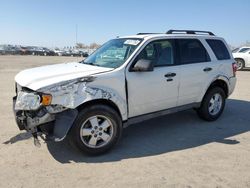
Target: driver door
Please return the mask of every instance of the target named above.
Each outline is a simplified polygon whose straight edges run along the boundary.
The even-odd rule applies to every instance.
[[[141,115],[159,111],[171,108],[176,107],[177,103],[178,96],[179,74],[179,66],[176,66],[176,62],[174,58],[175,50],[174,40],[168,40],[160,40],[154,41],[148,44],[139,54],[135,59],[130,68],[133,67],[134,63],[141,59],[151,60],[154,64],[154,70],[150,72],[134,72],[128,69],[126,75],[128,91],[128,96],[129,118]]]

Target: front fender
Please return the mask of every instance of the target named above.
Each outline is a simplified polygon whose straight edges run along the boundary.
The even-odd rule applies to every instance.
[[[109,100],[113,102],[118,108],[122,117],[123,121],[127,119],[127,105],[125,100],[115,91],[109,88],[107,88],[99,86],[87,86],[84,88],[85,94],[86,92],[86,97],[78,106],[86,102],[88,102],[92,100],[101,99]]]
[[[52,91],[51,90],[47,91],[43,90],[43,92],[48,93],[52,95],[52,100],[51,104],[54,105],[59,105],[65,107],[65,108],[74,109],[83,104],[90,101],[98,99],[103,99],[112,101],[118,108],[122,117],[123,121],[127,119],[127,107],[126,102],[117,92],[110,88],[97,85],[93,85],[87,82],[77,82],[72,84],[71,84],[59,89]]]

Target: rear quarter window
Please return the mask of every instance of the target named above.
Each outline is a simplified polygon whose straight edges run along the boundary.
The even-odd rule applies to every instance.
[[[213,51],[215,55],[218,60],[227,60],[231,58],[227,48],[223,41],[214,39],[207,39],[206,41]]]

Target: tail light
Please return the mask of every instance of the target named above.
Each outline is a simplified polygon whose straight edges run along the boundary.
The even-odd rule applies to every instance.
[[[235,62],[233,63],[232,64],[233,76],[236,76],[237,66],[237,64]]]

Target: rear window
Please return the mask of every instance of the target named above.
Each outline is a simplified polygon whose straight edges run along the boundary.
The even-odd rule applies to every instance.
[[[206,40],[209,45],[213,51],[215,55],[218,60],[225,60],[230,59],[230,55],[227,49],[227,48],[224,43],[220,40],[210,39],[208,39]]]

